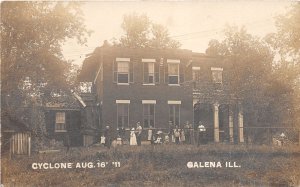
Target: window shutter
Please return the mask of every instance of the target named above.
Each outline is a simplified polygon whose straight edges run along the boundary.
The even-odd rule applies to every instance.
[[[179,78],[180,84],[184,83],[184,77],[185,79],[184,74],[185,66],[182,61],[179,66]]]
[[[154,68],[155,76],[155,83],[157,83],[158,85],[159,81],[159,63],[157,62],[154,64],[155,68],[154,66],[155,70]]]
[[[148,69],[148,63],[143,62],[143,69],[144,79],[144,83],[148,83],[149,82],[148,75],[149,70]]]
[[[130,61],[129,64],[129,82],[132,83],[134,82],[134,65],[133,61]]]
[[[117,71],[117,67],[118,69],[116,60],[114,60],[113,63],[113,82],[116,83],[117,83],[117,77],[118,79],[117,75],[118,77]]]
[[[165,74],[165,84],[168,84],[169,82],[168,69],[168,64],[166,61],[164,64],[164,68],[165,72],[164,70]]]

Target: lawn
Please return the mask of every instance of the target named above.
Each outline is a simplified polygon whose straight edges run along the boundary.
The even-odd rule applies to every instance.
[[[3,155],[1,167],[4,186],[112,186],[300,186],[300,146],[288,147],[250,146],[236,145],[211,144],[198,147],[190,145],[161,145],[155,146],[147,145],[139,147],[135,146],[120,146],[109,150],[103,147],[73,148],[66,154],[66,149],[56,153],[40,154],[34,154],[30,157],[17,157],[10,160],[7,155]],[[72,168],[46,169],[32,169],[32,163],[72,163]],[[204,167],[206,162],[216,163],[220,162],[223,167]],[[92,162],[92,168],[76,168],[77,162],[81,166],[88,162]],[[235,162],[237,167],[226,167],[225,162]],[[189,168],[186,164],[191,161]]]

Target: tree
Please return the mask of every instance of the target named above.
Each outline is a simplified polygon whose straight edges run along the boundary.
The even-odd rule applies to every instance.
[[[39,106],[43,106],[47,101],[51,99],[51,93],[55,90],[60,90],[69,91],[69,86],[67,78],[69,73],[70,65],[63,60],[63,56],[61,52],[61,46],[68,38],[76,38],[79,44],[86,43],[86,38],[89,34],[85,27],[82,16],[79,3],[73,2],[64,3],[62,2],[1,2],[1,23],[0,27],[1,31],[1,105],[2,110],[9,111],[11,116],[17,116],[25,120],[32,116],[36,122],[29,121],[30,124],[36,129],[35,124],[39,124],[44,123],[41,111],[36,109]],[[29,114],[21,106],[28,106]],[[45,129],[41,127],[37,129]]]
[[[277,113],[281,113],[281,121],[284,121],[285,124],[296,126],[300,128],[300,83],[300,21],[300,2],[295,2],[297,3],[292,4],[288,11],[284,14],[277,17],[276,20],[276,24],[277,32],[268,34],[265,38],[274,52],[279,58],[274,62],[273,75],[273,81],[275,82],[273,85],[273,89],[275,89],[277,94],[274,97],[274,103]]]
[[[285,15],[281,15],[276,18],[276,22],[277,32],[276,34],[277,40],[275,41],[280,42],[281,46],[275,46],[281,48],[286,50],[284,51],[290,51],[299,54],[300,50],[300,22],[299,24],[300,16],[300,3],[298,2],[294,4],[293,4],[290,9]]]
[[[71,38],[76,38],[81,45],[86,41],[86,37],[89,33],[85,28],[83,23],[82,14],[79,3],[72,2],[68,3],[56,2],[58,3],[44,2],[3,2],[1,5],[1,15],[2,19],[1,26],[1,44],[2,48],[1,55],[1,61],[2,101],[6,100],[8,96],[13,99],[21,98],[23,89],[20,89],[20,85],[22,85],[24,80],[29,77],[32,89],[41,91],[46,98],[52,89],[58,89],[67,87],[66,81],[66,74],[68,70],[68,65],[63,59],[61,51],[61,46],[66,39]]]
[[[270,98],[265,96],[268,91],[269,81],[272,69],[272,64],[273,56],[267,44],[260,39],[249,34],[244,27],[240,28],[231,26],[227,26],[224,31],[225,35],[225,39],[221,41],[214,40],[210,41],[208,49],[206,51],[207,54],[213,56],[222,56],[226,61],[225,65],[229,72],[227,73],[230,91],[238,97],[243,99],[244,113],[246,123],[250,125],[257,125],[269,122],[270,118],[268,111]]]
[[[125,31],[125,35],[120,38],[119,42],[114,41],[114,44],[126,47],[139,48],[153,48],[157,49],[176,48],[180,48],[180,43],[170,38],[167,28],[162,25],[153,23],[146,15],[139,15],[135,13],[125,15],[123,21],[122,25],[122,29]]]
[[[149,19],[146,15],[138,15],[134,13],[135,14],[129,14],[124,16],[123,22],[121,26],[122,28],[125,32],[125,36],[122,36],[120,40],[121,45],[125,46],[140,47],[147,47],[149,44],[149,28],[151,23]]]
[[[169,37],[169,34],[167,28],[160,24],[152,24],[151,32],[153,36],[154,37],[150,40],[150,44],[149,46],[153,48],[159,49],[174,48],[178,48],[182,45],[177,41],[173,40]]]

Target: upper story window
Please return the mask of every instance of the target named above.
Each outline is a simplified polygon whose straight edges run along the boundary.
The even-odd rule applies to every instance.
[[[196,89],[197,87],[197,82],[201,81],[200,80],[200,67],[192,67],[192,73],[193,85],[193,89]]]
[[[58,112],[56,113],[55,128],[55,132],[66,132],[67,128],[66,130],[65,116],[65,112]]]
[[[114,62],[114,82],[121,84],[128,84],[131,82],[133,82],[133,64],[130,60],[130,58],[116,58],[116,60]]]
[[[193,81],[199,81],[200,77],[200,67],[192,67],[192,73]]]
[[[118,74],[118,78],[117,79],[118,83],[129,83],[129,63],[127,62],[118,62],[117,65]]]
[[[173,60],[169,59],[167,60],[168,66],[168,84],[171,85],[178,85],[179,83],[179,68],[180,60]]]
[[[211,68],[212,74],[212,79],[214,83],[220,83],[221,85],[222,81],[222,76],[223,68],[219,68],[213,67]]]
[[[155,62],[157,61],[154,59],[142,59],[143,67],[143,72],[144,78],[143,83],[146,84],[154,84],[159,82],[159,64]]]

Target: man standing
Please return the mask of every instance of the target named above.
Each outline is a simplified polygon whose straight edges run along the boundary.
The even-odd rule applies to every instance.
[[[141,142],[142,128],[139,121],[138,123],[137,121],[137,130],[136,128],[137,132],[137,136],[136,134],[137,141],[137,145],[140,146],[141,146]]]
[[[124,144],[125,140],[125,134],[126,132],[124,127],[122,125],[122,127],[118,129],[118,134],[121,139],[122,144]]]
[[[177,144],[179,144],[180,130],[180,128],[179,130],[177,124],[174,130],[175,142]]]
[[[110,127],[108,126],[106,126],[104,133],[105,140],[105,144],[104,145],[109,149],[110,149],[111,143],[111,142]]]
[[[203,144],[205,140],[205,135],[206,129],[204,125],[203,125],[201,121],[199,122],[198,131],[198,146],[201,144]]]
[[[186,121],[185,125],[184,126],[185,139],[185,143],[187,144],[191,144],[190,129],[189,130],[190,126],[189,121]]]
[[[174,129],[173,122],[171,121],[169,121],[169,142],[171,143],[175,142],[174,137]]]

